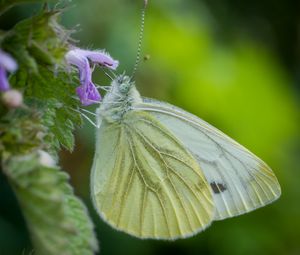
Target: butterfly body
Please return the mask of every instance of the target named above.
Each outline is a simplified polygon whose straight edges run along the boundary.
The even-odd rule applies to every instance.
[[[121,122],[123,118],[125,113],[129,111],[133,104],[137,103],[142,102],[142,99],[135,87],[134,81],[133,83],[128,76],[121,75],[115,79],[112,83],[110,91],[104,98],[102,103],[98,111],[98,115],[105,119],[109,122]]]
[[[214,221],[246,213],[273,201],[280,196],[280,187],[274,174],[268,166],[246,149],[218,130],[197,117],[169,104],[141,97],[129,77],[122,75],[115,79],[97,112],[99,128],[97,132],[96,143],[96,150],[91,177],[91,193],[94,204],[102,218],[114,227],[140,238],[171,239],[187,237],[203,230]]]

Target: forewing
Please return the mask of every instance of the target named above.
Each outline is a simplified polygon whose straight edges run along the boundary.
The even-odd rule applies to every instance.
[[[118,229],[141,238],[173,239],[192,235],[204,229],[212,220],[214,216],[214,207],[212,193],[208,183],[194,158],[176,138],[167,129],[148,113],[137,111],[126,113],[121,124],[110,124],[103,120],[97,136],[96,153],[91,177],[93,201],[100,215],[113,226]]]
[[[190,151],[200,164],[200,167],[209,183],[213,192],[216,209],[215,219],[218,220],[234,216],[248,212],[265,205],[273,201],[279,197],[281,192],[279,183],[271,169],[261,160],[249,151],[220,131],[201,119],[172,105],[150,99],[144,99],[144,103],[135,106],[135,109],[147,111],[155,115],[159,121],[165,125]]]

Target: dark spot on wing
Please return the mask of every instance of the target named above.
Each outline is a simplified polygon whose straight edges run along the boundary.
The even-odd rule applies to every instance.
[[[225,184],[213,182],[211,183],[210,184],[212,189],[215,194],[218,194],[225,191],[226,189],[227,191],[227,188]]]

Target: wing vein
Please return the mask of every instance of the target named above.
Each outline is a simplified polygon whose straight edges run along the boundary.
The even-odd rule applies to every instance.
[[[155,190],[148,186],[148,185],[145,180],[140,168],[139,167],[136,160],[134,155],[134,151],[132,145],[132,144],[129,139],[127,139],[129,144],[130,149],[133,156],[135,163],[136,161],[136,166],[139,174],[145,185],[147,187],[155,194],[160,204],[164,217],[166,224],[166,226],[168,230],[169,235],[171,236],[171,232],[168,220],[166,213],[166,208],[164,206],[160,196],[159,195],[156,190]],[[130,126],[128,130],[127,131],[128,136],[131,131],[130,128]]]
[[[167,187],[165,190],[167,195],[168,195],[170,202],[171,203],[174,214],[174,215],[176,219],[178,230],[180,233],[181,235],[182,233],[182,232],[181,228],[180,223],[177,212],[175,208],[173,199],[172,198],[167,191],[168,191]],[[148,186],[157,196],[157,191],[152,188],[151,187],[147,185],[146,181],[143,176],[142,172],[137,164],[137,167],[139,171],[139,173],[143,180],[147,188]],[[128,132],[133,132],[128,126]],[[136,131],[136,135],[137,134],[140,132],[136,129],[133,129]],[[163,181],[162,183],[164,183]],[[161,204],[162,206],[162,203]]]
[[[156,146],[151,143],[140,131],[136,129],[137,134],[143,139],[145,143],[146,143],[152,148],[155,153],[157,153],[163,162],[166,168],[166,171],[170,170],[188,189],[194,196],[198,201],[198,197],[191,188],[186,182],[183,177],[167,164],[162,155],[165,155],[177,160],[182,163],[188,167],[192,170],[193,170],[191,167],[181,160],[174,156],[172,156],[166,153],[160,152],[156,147]],[[174,191],[175,191],[176,195],[180,202],[181,206],[185,213],[187,219],[192,230],[192,226],[190,221],[186,210],[182,200],[177,191],[169,175],[168,174],[168,179],[171,184]],[[213,204],[211,200],[204,194],[203,194],[207,201],[211,204]],[[203,206],[207,213],[208,214],[209,213],[207,208]],[[170,200],[172,200],[170,196],[169,195]]]
[[[148,190],[146,186],[143,188],[142,201],[140,216],[140,235],[143,236],[143,226],[144,220],[145,208],[147,200],[147,198]]]
[[[137,132],[144,140],[157,154],[161,156],[160,153],[160,152],[156,147],[156,146],[151,143],[148,139],[143,136],[139,130],[137,130]],[[190,187],[189,185],[184,179],[181,175],[171,168],[170,169],[171,171],[178,176],[183,183],[185,184],[188,189],[192,191],[193,195],[197,198],[198,198],[196,194],[194,192]],[[189,168],[201,178],[202,182],[204,182],[205,183],[207,181],[192,168],[188,165],[185,162],[185,165]],[[182,161],[177,158],[178,157],[172,156],[166,153],[161,153],[163,154],[173,158],[174,159],[175,159],[182,163]],[[213,204],[211,199],[210,199],[205,195],[207,194],[203,194],[207,201],[211,204]],[[172,136],[171,138],[173,139]],[[153,124],[152,126],[154,126]]]

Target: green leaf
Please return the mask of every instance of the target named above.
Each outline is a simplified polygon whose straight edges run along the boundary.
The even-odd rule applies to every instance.
[[[5,161],[3,165],[4,171],[8,178],[15,192],[18,199],[30,231],[35,250],[37,254],[46,255],[55,255],[59,254],[64,255],[84,255],[93,254],[98,248],[97,242],[93,230],[93,226],[88,216],[86,208],[80,200],[74,196],[72,188],[68,183],[68,178],[67,174],[56,167],[49,167],[41,164],[40,153],[36,152],[25,156],[18,156],[12,157]]]
[[[60,144],[71,151],[74,146],[74,141],[73,132],[75,127],[81,125],[82,121],[81,116],[78,112],[79,104],[79,100],[75,100],[75,89],[78,84],[75,84],[70,73],[68,73],[68,68],[65,63],[64,56],[68,49],[68,44],[70,31],[65,29],[57,23],[60,12],[55,10],[51,11],[43,11],[37,15],[18,23],[4,38],[1,45],[4,50],[10,53],[17,59],[19,66],[18,72],[11,77],[10,82],[13,87],[22,90],[24,94],[24,102],[28,105],[32,102],[39,102],[39,105],[29,105],[34,109],[40,112],[41,120],[41,124],[45,125],[48,130],[48,134],[52,136],[48,140],[53,150],[58,149]]]
[[[65,54],[68,49],[71,31],[68,30],[61,26],[58,22],[61,12],[60,10],[43,10],[35,16],[26,19],[16,24],[14,28],[6,34],[5,38],[3,39],[2,46],[5,50],[11,53],[18,61],[20,65],[26,67],[30,70],[30,64],[28,66],[26,54],[33,58],[37,64],[52,66],[54,62],[56,65],[63,64]]]
[[[47,136],[51,136],[47,132],[47,128],[41,124],[41,115],[39,112],[31,111],[27,109],[19,109],[5,113],[5,109],[2,108],[0,112],[0,132],[1,136],[0,143],[0,158],[3,158],[5,153],[6,156],[24,154],[29,153],[41,147]],[[44,144],[43,148],[51,149],[50,147]]]

